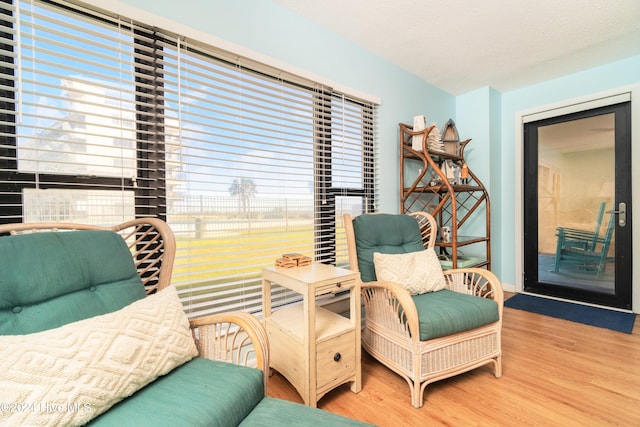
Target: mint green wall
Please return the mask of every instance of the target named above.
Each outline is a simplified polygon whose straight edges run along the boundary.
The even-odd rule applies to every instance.
[[[382,212],[399,212],[399,173],[398,122],[412,123],[414,115],[425,114],[429,123],[435,121],[440,125],[455,115],[455,97],[435,87],[364,49],[298,15],[268,0],[123,0],[120,2],[174,21],[284,62],[343,85],[380,98],[382,102],[379,111],[379,137],[381,144],[379,155],[381,197],[377,204]]]
[[[485,186],[489,194],[491,209],[491,237],[493,241],[500,241],[502,234],[500,223],[493,215],[494,209],[500,202],[494,198],[501,192],[501,165],[492,154],[500,151],[500,113],[501,97],[500,93],[489,87],[484,87],[457,97],[456,120],[456,126],[462,140],[471,138],[472,140],[465,149],[465,157],[469,167]],[[482,213],[471,218],[467,227],[462,234],[469,235],[483,235],[485,227],[485,217]],[[492,244],[492,267],[500,257],[500,246]],[[473,248],[478,251],[484,248]],[[485,212],[482,208],[480,213]]]

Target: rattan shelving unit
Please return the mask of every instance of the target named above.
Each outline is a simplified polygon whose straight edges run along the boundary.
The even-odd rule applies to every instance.
[[[428,135],[435,126],[431,126],[421,131],[414,131],[411,125],[400,123],[400,179],[401,209],[406,213],[421,211],[428,212],[436,218],[439,227],[450,227],[451,235],[450,241],[446,242],[439,238],[436,244],[436,249],[446,260],[442,262],[444,268],[481,267],[491,268],[490,228],[490,201],[486,188],[469,167],[467,178],[458,182],[448,179],[442,167],[447,160],[460,167],[466,163],[464,159],[464,150],[470,139],[457,142],[452,146],[448,142],[445,151],[427,150]],[[484,234],[471,236],[461,235],[460,231],[463,225],[479,215],[483,215],[485,221]],[[423,139],[419,150],[411,147],[414,135]],[[465,247],[471,249],[471,244],[473,256],[466,256]]]

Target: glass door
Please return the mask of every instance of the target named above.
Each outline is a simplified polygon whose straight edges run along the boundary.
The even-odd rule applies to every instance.
[[[525,236],[524,247],[524,291],[624,309],[631,309],[631,147],[630,102],[616,104],[524,124],[524,221]]]

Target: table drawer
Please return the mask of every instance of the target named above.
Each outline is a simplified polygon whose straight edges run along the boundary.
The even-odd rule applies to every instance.
[[[355,354],[355,331],[349,331],[342,334],[318,343],[316,347],[317,388],[320,389],[327,385],[339,382],[343,382],[345,378],[355,374],[356,365]]]
[[[316,296],[317,296],[329,293],[336,293],[340,292],[347,291],[354,287],[355,283],[355,280],[348,280],[340,282],[336,282],[320,286],[317,286],[315,292]]]

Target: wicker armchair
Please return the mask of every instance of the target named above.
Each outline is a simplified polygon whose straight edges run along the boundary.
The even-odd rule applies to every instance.
[[[362,299],[365,311],[365,322],[362,338],[363,348],[376,359],[403,377],[410,386],[412,405],[416,408],[423,406],[423,397],[426,386],[433,382],[466,372],[486,364],[493,364],[496,378],[501,376],[501,333],[503,298],[503,291],[500,283],[494,274],[484,269],[474,268],[448,270],[444,272],[447,289],[458,293],[491,299],[497,303],[498,320],[450,335],[421,341],[421,328],[429,328],[420,322],[418,310],[411,294],[397,283],[377,281],[373,270],[372,247],[363,248],[362,240],[376,241],[377,251],[386,253],[409,252],[417,250],[391,249],[387,246],[398,246],[399,226],[395,219],[404,215],[372,214],[354,218],[347,214],[344,218],[350,264],[350,268],[362,274]],[[435,220],[429,213],[412,213],[419,223],[412,241],[422,242],[425,248],[434,248],[437,227]],[[368,224],[376,226],[366,229],[356,224],[360,218],[369,216]],[[428,306],[428,311],[440,309],[437,305]],[[391,232],[379,229],[388,225]]]
[[[140,218],[112,227],[102,227],[83,224],[61,223],[20,223],[0,225],[0,235],[55,231],[66,232],[77,230],[111,230],[120,234],[126,242],[131,251],[138,272],[148,295],[169,286],[176,252],[176,244],[172,229],[163,221],[156,218]],[[204,358],[255,367],[263,371],[265,396],[267,391],[269,352],[267,337],[262,325],[258,319],[247,313],[238,311],[213,315],[190,320],[190,324],[199,355]]]

